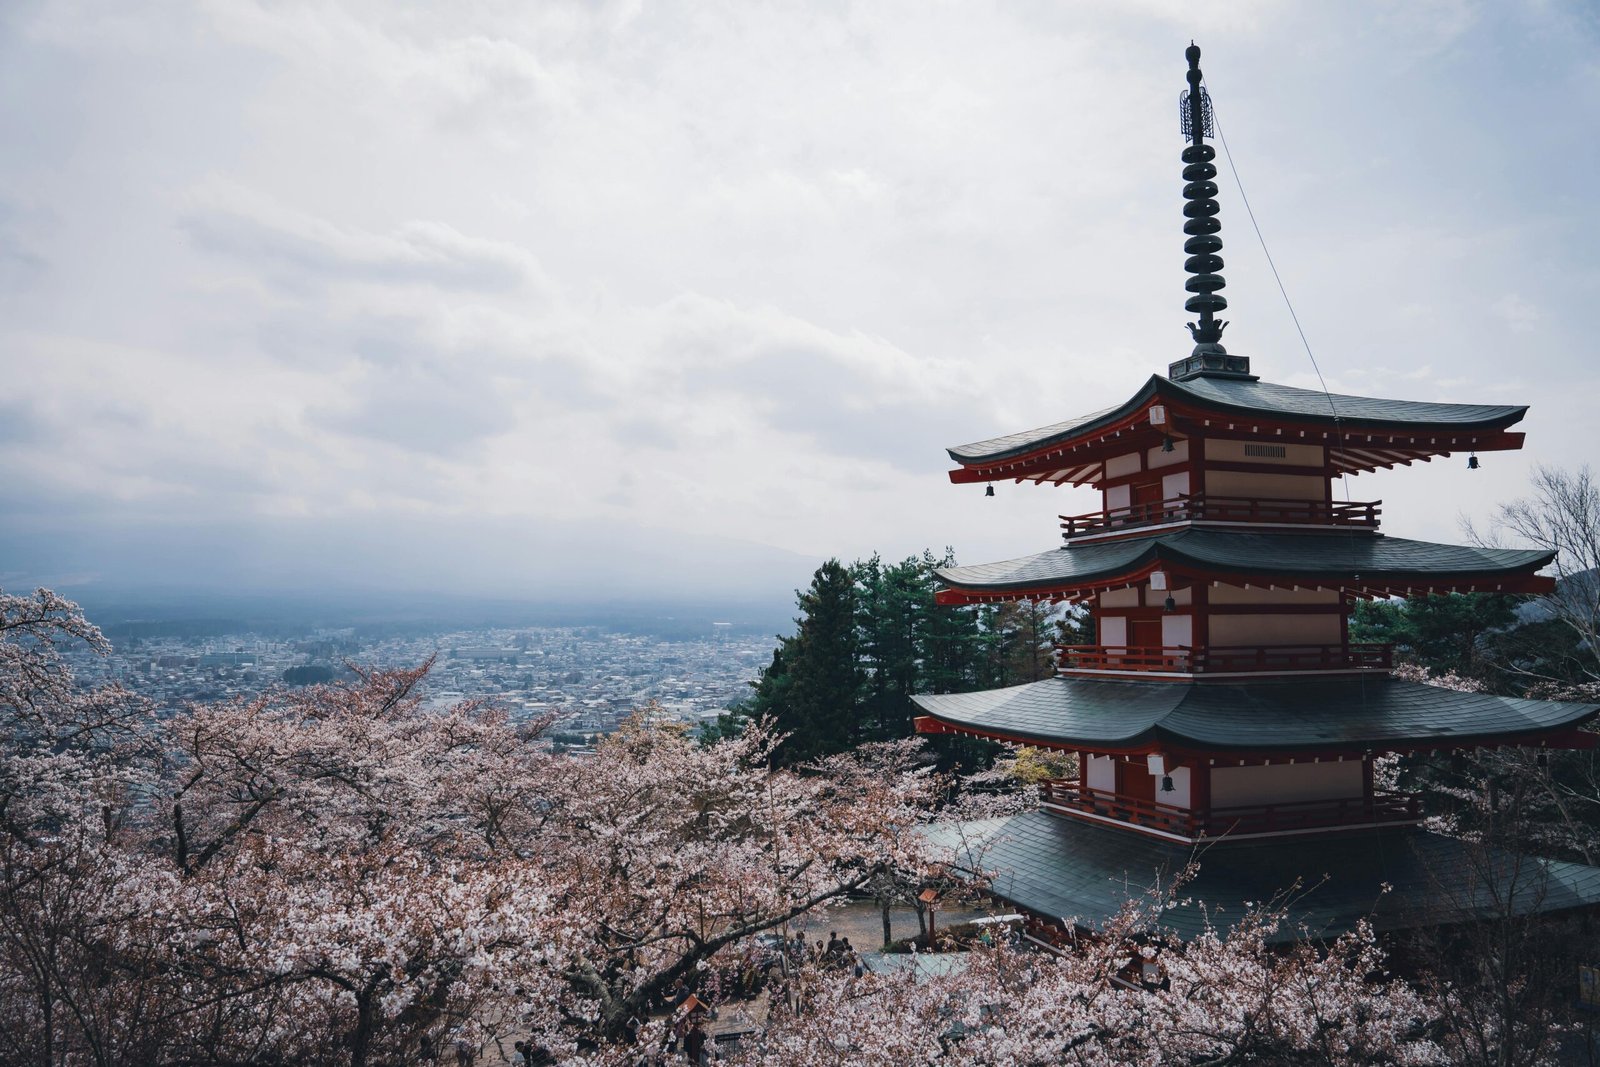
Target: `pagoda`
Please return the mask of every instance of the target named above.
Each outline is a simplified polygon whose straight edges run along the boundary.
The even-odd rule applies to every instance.
[[[1026,558],[939,570],[941,604],[966,605],[1023,599],[1087,605],[1098,643],[1059,647],[1055,678],[986,692],[917,696],[919,733],[962,735],[1077,754],[1077,777],[1045,783],[1041,810],[963,828],[971,866],[990,874],[990,891],[1046,927],[1096,927],[1133,895],[1182,870],[1199,853],[1199,871],[1168,919],[1181,934],[1297,887],[1295,926],[1334,935],[1370,915],[1380,928],[1450,920],[1492,897],[1480,860],[1460,840],[1422,831],[1418,797],[1379,788],[1373,764],[1387,753],[1456,753],[1487,746],[1591,748],[1598,736],[1580,728],[1600,707],[1449,690],[1392,677],[1392,647],[1351,642],[1349,620],[1358,599],[1459,592],[1548,593],[1551,552],[1458,546],[1392,537],[1380,531],[1381,502],[1338,500],[1334,483],[1341,477],[1458,454],[1520,449],[1523,406],[1375,399],[1271,384],[1252,373],[1250,360],[1223,347],[1224,279],[1210,102],[1192,43],[1182,99],[1185,261],[1193,349],[1114,408],[950,449],[954,483],[1023,482],[1091,486],[1102,495],[1099,511],[1061,518],[1064,545]],[[1600,868],[1540,861],[1539,889],[1516,906],[1547,911],[1600,903]]]

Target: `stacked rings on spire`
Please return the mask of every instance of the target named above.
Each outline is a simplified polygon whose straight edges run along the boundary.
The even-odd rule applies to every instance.
[[[1190,235],[1183,248],[1188,257],[1184,266],[1190,276],[1184,288],[1195,295],[1186,300],[1185,308],[1193,313],[1212,314],[1227,308],[1227,300],[1217,292],[1225,286],[1225,279],[1218,273],[1225,263],[1218,253],[1221,249],[1219,213],[1221,208],[1215,198],[1218,188],[1213,179],[1217,172],[1211,161],[1216,157],[1214,147],[1204,144],[1193,144],[1183,149],[1182,160],[1186,164],[1183,174],[1186,184],[1183,191],[1185,223],[1184,232]]]

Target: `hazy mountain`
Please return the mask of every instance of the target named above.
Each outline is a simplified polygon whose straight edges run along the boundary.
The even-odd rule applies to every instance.
[[[784,622],[792,609],[794,589],[805,584],[820,561],[765,545],[610,524],[483,518],[359,521],[345,518],[194,524],[148,522],[140,524],[64,523],[53,529],[0,527],[0,587],[13,591],[48,585],[108,617],[221,615],[233,618],[276,618],[302,614],[331,622],[343,619],[438,619],[442,621],[593,621],[636,613],[658,614],[690,611],[736,621]]]

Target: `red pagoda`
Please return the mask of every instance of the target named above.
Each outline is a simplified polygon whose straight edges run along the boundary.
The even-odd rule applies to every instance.
[[[1199,844],[1208,846],[1171,922],[1180,933],[1300,885],[1298,924],[1332,935],[1371,915],[1381,928],[1441,920],[1444,894],[1456,909],[1482,865],[1454,839],[1422,831],[1418,798],[1377,788],[1373,760],[1388,753],[1453,753],[1485,746],[1591,747],[1597,735],[1579,729],[1600,707],[1460,692],[1394,678],[1389,646],[1352,643],[1348,623],[1357,599],[1457,592],[1545,593],[1554,582],[1538,574],[1554,553],[1436,544],[1380,533],[1381,503],[1336,500],[1336,478],[1451,455],[1521,448],[1524,407],[1406,401],[1338,395],[1263,382],[1222,345],[1223,280],[1210,105],[1192,44],[1182,113],[1187,285],[1194,349],[1113,409],[950,449],[953,483],[1020,481],[1093,486],[1103,497],[1098,512],[1062,517],[1063,546],[1025,558],[941,570],[941,603],[968,605],[1024,598],[1087,605],[1099,643],[1059,648],[1057,677],[996,691],[918,696],[920,733],[964,735],[1076,753],[1078,777],[1047,783],[1042,810],[965,829],[995,894],[1043,922],[1093,927],[1145,887],[1186,866]],[[1600,903],[1600,869],[1548,861],[1524,907],[1546,911]]]

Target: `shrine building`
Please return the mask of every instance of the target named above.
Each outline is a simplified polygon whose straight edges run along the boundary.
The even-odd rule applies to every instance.
[[[1600,868],[1497,854],[1422,829],[1418,797],[1379,788],[1373,762],[1386,754],[1461,753],[1482,747],[1589,748],[1600,738],[1581,728],[1600,707],[1456,691],[1392,677],[1392,647],[1350,641],[1350,615],[1359,599],[1451,593],[1550,593],[1552,552],[1452,545],[1394,537],[1381,531],[1382,502],[1337,499],[1340,478],[1445,457],[1520,449],[1525,406],[1366,398],[1272,384],[1252,373],[1250,358],[1226,351],[1220,228],[1210,106],[1192,44],[1182,114],[1187,309],[1195,348],[1114,408],[950,449],[953,483],[1030,482],[1094,487],[1101,509],[1060,519],[1064,544],[1033,556],[940,570],[940,603],[966,605],[1023,599],[1087,605],[1097,643],[1059,648],[1055,678],[992,691],[917,696],[919,733],[962,735],[1077,754],[1078,777],[1046,783],[1041,810],[963,828],[971,866],[991,874],[991,893],[1055,930],[1096,928],[1128,899],[1198,861],[1198,872],[1167,919],[1179,933],[1190,934],[1298,887],[1286,939],[1304,930],[1331,937],[1369,916],[1379,929],[1452,921],[1493,906],[1496,864],[1536,864],[1515,910],[1557,911],[1600,904]]]

